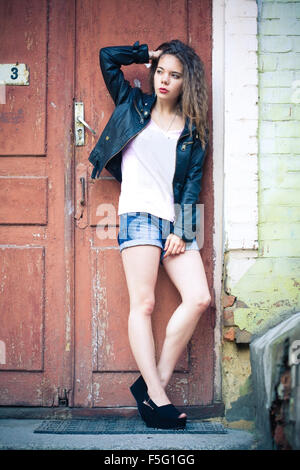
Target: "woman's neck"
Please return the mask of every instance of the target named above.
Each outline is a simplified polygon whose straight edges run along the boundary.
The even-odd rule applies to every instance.
[[[158,113],[163,116],[167,116],[175,114],[178,109],[177,103],[171,102],[162,101],[158,99],[157,100],[154,107],[154,108],[156,111]]]
[[[158,126],[159,126],[166,130],[179,130],[184,127],[185,121],[183,117],[179,107],[177,103],[173,103],[157,100],[153,108],[152,113],[152,117]]]

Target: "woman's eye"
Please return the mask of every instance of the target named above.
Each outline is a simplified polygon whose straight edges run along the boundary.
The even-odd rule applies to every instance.
[[[178,75],[174,74],[172,76],[173,78],[177,79],[180,77]]]

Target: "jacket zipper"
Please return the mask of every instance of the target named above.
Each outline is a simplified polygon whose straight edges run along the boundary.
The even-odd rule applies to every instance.
[[[135,100],[133,101],[134,105],[134,106],[136,110],[140,117],[140,123],[142,124],[144,123],[144,119],[139,110],[138,109],[137,105],[136,104]]]
[[[185,142],[183,145],[182,143],[181,150],[185,151],[183,150],[185,150],[187,145],[190,145],[194,143],[194,141],[189,141],[191,142]]]
[[[177,162],[177,150],[176,148],[175,161],[175,170],[173,179],[172,184],[173,187],[176,172]],[[182,139],[182,138],[187,136],[190,134],[188,133],[186,134],[185,134],[179,137],[181,138],[178,139]],[[185,144],[182,145],[182,146],[183,147]]]
[[[144,129],[141,129],[129,139],[128,140],[122,147],[109,158],[105,164],[105,167],[109,161],[116,155],[123,150],[124,147],[135,137]],[[144,123],[144,119],[138,109],[135,100],[134,102],[134,106],[140,117],[140,123],[142,124]]]
[[[139,130],[138,132],[128,139],[126,143],[116,152],[109,158],[105,164],[105,167],[109,161],[116,155],[121,152],[126,145],[135,137],[140,133],[143,129]]]

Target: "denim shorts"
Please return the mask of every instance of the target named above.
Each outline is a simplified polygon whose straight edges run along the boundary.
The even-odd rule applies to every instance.
[[[121,252],[124,248],[141,245],[152,245],[160,247],[162,251],[161,253],[160,262],[162,265],[162,260],[165,253],[164,246],[167,238],[173,227],[173,223],[169,221],[145,212],[130,212],[120,215],[120,223],[118,237],[119,248]],[[187,242],[185,248],[187,250],[199,250],[196,238],[194,238],[192,242]]]

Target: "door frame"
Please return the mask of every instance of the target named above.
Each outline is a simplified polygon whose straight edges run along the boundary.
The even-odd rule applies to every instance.
[[[213,184],[214,216],[213,239],[213,244],[215,256],[213,268],[213,285],[215,297],[215,329],[214,333],[215,359],[214,390],[215,401],[222,401],[222,317],[223,313],[222,302],[223,269],[224,257],[224,233],[223,229],[224,213],[224,123],[225,119],[224,114],[225,93],[224,80],[225,55],[224,50],[225,22],[225,6],[223,0],[212,0],[212,28],[213,42],[214,46],[212,52],[212,109],[213,143],[212,147],[213,171],[213,183],[218,181],[218,184]]]
[[[216,400],[221,400],[228,393],[222,385],[222,327],[223,309],[222,300],[226,293],[226,287],[232,287],[232,282],[228,281],[228,276],[240,261],[257,253],[258,233],[258,225],[257,221],[258,207],[257,152],[258,146],[257,135],[255,139],[256,151],[252,142],[251,155],[251,164],[249,159],[245,159],[243,166],[252,184],[241,191],[241,187],[232,164],[232,159],[243,158],[245,152],[240,153],[236,148],[237,143],[226,137],[229,132],[234,133],[238,131],[237,125],[242,115],[236,116],[237,101],[247,103],[247,108],[251,115],[248,121],[248,129],[242,137],[253,141],[255,132],[253,131],[254,115],[257,126],[258,119],[257,114],[258,99],[257,92],[258,74],[257,61],[254,65],[252,54],[256,53],[258,47],[257,26],[257,1],[249,2],[242,0],[237,7],[228,0],[212,0],[212,33],[213,37],[212,66],[213,146],[213,169],[214,193],[214,230],[213,243],[215,256],[214,263],[214,290],[216,298],[215,355],[215,370],[214,387]],[[248,200],[246,208],[250,213],[248,225],[236,221],[237,215],[235,209],[234,192],[229,192],[229,188],[239,191],[241,198]],[[241,57],[245,58],[244,63],[249,71],[256,73],[256,84],[251,74],[250,83],[255,88],[256,98],[252,90],[250,100],[248,97],[247,82],[242,74],[232,83],[233,70],[239,67]],[[228,65],[228,57],[235,46],[238,37],[239,43],[239,51]],[[240,254],[236,262],[232,259],[229,267],[227,256],[230,256],[231,249]],[[247,20],[247,29],[244,33],[237,25],[241,17]],[[238,88],[238,95],[233,98],[232,93]],[[251,44],[249,47],[249,37],[251,37]],[[223,175],[226,171],[226,181]],[[251,33],[248,32],[251,25]],[[238,229],[238,237],[235,236]]]
[[[46,130],[47,136],[47,158],[51,157],[56,166],[60,167],[60,181],[56,182],[55,199],[58,204],[61,198],[64,202],[64,207],[57,216],[58,220],[63,226],[63,237],[64,255],[63,266],[65,283],[63,287],[63,308],[61,312],[60,333],[63,337],[61,341],[64,345],[61,361],[62,365],[57,379],[58,389],[54,406],[58,407],[66,405],[71,406],[73,402],[74,376],[74,229],[74,169],[73,104],[75,85],[75,22],[76,0],[47,0],[48,35],[47,58],[47,126]],[[66,88],[58,85],[57,77],[62,77],[65,82],[70,85]],[[63,47],[64,54],[56,54]],[[51,188],[49,188],[48,198],[51,199]],[[51,306],[48,306],[50,316]],[[56,355],[54,350],[51,355]]]

